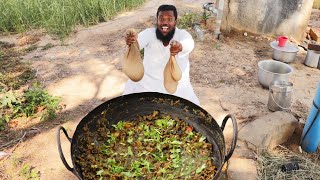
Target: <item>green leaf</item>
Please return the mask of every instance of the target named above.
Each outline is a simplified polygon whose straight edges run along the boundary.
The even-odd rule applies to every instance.
[[[101,170],[97,171],[96,175],[101,176],[104,171],[102,168]]]
[[[9,92],[4,95],[5,96],[1,98],[1,106],[0,106],[1,108],[7,106],[11,108],[14,106],[12,104],[16,102],[17,102],[17,100],[13,93],[12,92],[11,90],[10,92]]]
[[[133,138],[128,138],[127,142],[131,144],[133,142]]]
[[[128,134],[130,136],[134,134],[134,131],[129,131]]]
[[[133,156],[133,152],[132,151],[131,146],[128,146],[128,152],[127,152],[129,156]]]
[[[207,137],[203,136],[199,139],[199,142],[203,142],[206,138]]]
[[[173,140],[174,141],[170,142],[170,144],[181,145],[183,143],[181,141]]]
[[[196,173],[198,174],[202,172],[202,170],[206,168],[206,164],[202,164],[201,167],[200,167],[196,169]]]
[[[135,173],[127,172],[121,172],[121,174],[125,175],[127,177],[135,177],[137,175]]]

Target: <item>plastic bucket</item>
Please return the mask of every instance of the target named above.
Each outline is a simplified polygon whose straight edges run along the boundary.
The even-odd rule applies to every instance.
[[[293,85],[291,82],[283,81],[274,81],[270,84],[269,89],[269,94],[268,105],[268,109],[272,111],[281,111],[288,110],[291,106],[291,100],[293,89]]]
[[[320,140],[320,109],[319,111],[320,105],[320,82],[319,80],[318,86],[315,97],[308,116],[306,123],[304,127],[301,139],[301,146],[304,151],[309,152],[314,152],[317,150]]]

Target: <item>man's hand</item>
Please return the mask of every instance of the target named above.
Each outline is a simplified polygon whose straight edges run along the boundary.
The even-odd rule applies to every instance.
[[[127,45],[129,46],[133,43],[137,41],[137,33],[133,30],[129,29],[126,33],[126,35],[125,40]]]
[[[180,52],[182,51],[182,47],[181,43],[180,43],[177,41],[173,40],[172,42],[171,40],[170,47],[171,45],[170,49],[170,53],[173,57],[174,56]]]

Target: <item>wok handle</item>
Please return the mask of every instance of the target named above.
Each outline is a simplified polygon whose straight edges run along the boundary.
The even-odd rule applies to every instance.
[[[228,114],[223,120],[221,127],[222,131],[223,131],[228,120],[230,119],[232,120],[233,128],[233,139],[230,149],[228,153],[225,157],[225,162],[229,160],[233,153],[235,148],[238,134],[238,129],[236,120],[234,116],[230,114]]]
[[[56,135],[57,141],[59,154],[62,161],[66,168],[73,173],[74,173],[74,169],[69,166],[66,160],[62,151],[60,137],[60,131],[62,130],[69,141],[71,144],[71,140],[73,140],[68,136],[67,132],[64,127],[60,126],[57,128]]]

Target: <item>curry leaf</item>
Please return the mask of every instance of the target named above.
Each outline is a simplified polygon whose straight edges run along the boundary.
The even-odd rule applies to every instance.
[[[196,173],[198,174],[202,172],[202,170],[206,168],[206,164],[202,164],[199,168],[196,169]]]

